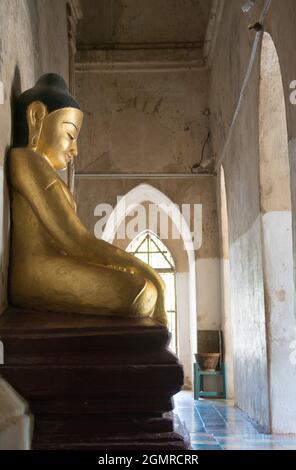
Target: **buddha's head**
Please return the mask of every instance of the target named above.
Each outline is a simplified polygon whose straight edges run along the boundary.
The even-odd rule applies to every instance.
[[[38,81],[34,87],[21,94],[16,100],[14,126],[14,147],[27,147],[35,151],[47,159],[56,170],[64,169],[70,160],[77,155],[77,141],[83,118],[83,114],[78,104],[68,91],[65,81],[59,75],[50,73],[42,76]]]

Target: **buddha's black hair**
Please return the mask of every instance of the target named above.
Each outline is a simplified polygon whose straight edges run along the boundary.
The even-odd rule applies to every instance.
[[[25,91],[17,97],[14,104],[13,123],[13,147],[24,147],[28,145],[28,138],[29,136],[26,113],[27,107],[34,101],[40,101],[46,106],[49,113],[61,108],[70,107],[81,109],[79,105],[69,92],[66,84],[64,80],[60,75],[53,73],[48,73],[41,76],[35,85],[35,86]]]

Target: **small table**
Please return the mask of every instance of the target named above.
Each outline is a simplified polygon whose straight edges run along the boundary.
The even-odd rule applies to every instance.
[[[200,398],[222,398],[226,399],[227,397],[226,371],[226,364],[222,363],[219,370],[204,370],[200,369],[197,363],[194,363],[194,399],[196,400]],[[204,376],[222,376],[222,383],[223,389],[221,392],[215,391],[204,391]]]

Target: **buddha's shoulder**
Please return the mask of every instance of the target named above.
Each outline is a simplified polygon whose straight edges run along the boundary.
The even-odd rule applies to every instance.
[[[31,161],[33,162],[38,161],[38,154],[34,151],[28,148],[11,148],[9,157],[12,162],[18,162],[22,161],[27,162]]]
[[[55,173],[51,167],[45,160],[41,155],[30,149],[26,148],[13,148],[10,150],[9,161],[10,169],[23,171],[25,169],[33,171],[35,168],[37,172],[41,170],[47,173]]]
[[[27,148],[13,148],[10,152],[8,165],[9,169],[9,180],[13,188],[14,188],[21,192],[26,188],[30,187],[30,191],[32,191],[32,187],[37,188],[44,188],[48,187],[57,180],[57,176],[55,172],[48,162],[39,154]]]

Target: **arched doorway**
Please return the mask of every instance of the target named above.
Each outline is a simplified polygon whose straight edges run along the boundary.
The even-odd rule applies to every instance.
[[[176,296],[178,316],[177,322],[178,338],[178,356],[184,367],[185,383],[186,388],[192,387],[193,379],[193,367],[194,355],[197,350],[197,308],[195,250],[190,230],[186,220],[180,211],[179,207],[170,200],[165,194],[149,184],[142,183],[131,190],[121,198],[112,212],[109,217],[102,235],[103,239],[111,243],[115,242],[117,234],[121,232],[126,220],[134,211],[139,209],[141,213],[149,203],[156,206],[159,212],[167,216],[171,224],[171,229],[179,234],[179,239],[168,238],[165,242],[166,246],[172,254],[175,264],[176,272]],[[121,249],[127,249],[131,240],[123,240],[120,244]],[[156,227],[151,230],[161,239],[161,234]],[[149,226],[141,227],[138,234],[152,228]]]
[[[262,228],[264,283],[268,361],[271,431],[275,433],[288,433],[296,432],[296,367],[290,363],[290,344],[295,338],[294,301],[293,269],[292,230],[290,179],[286,114],[283,87],[279,61],[276,49],[272,39],[268,33],[264,33],[262,44],[260,72],[259,129],[259,145],[260,157],[259,161],[260,177],[260,199],[262,219]]]
[[[168,328],[171,334],[170,348],[174,353],[178,354],[177,318],[176,285],[176,277],[175,264],[172,256],[169,250],[159,237],[150,231],[148,230],[139,235],[127,246],[127,251],[148,264],[158,272],[164,281],[166,289],[166,308],[168,319]]]

